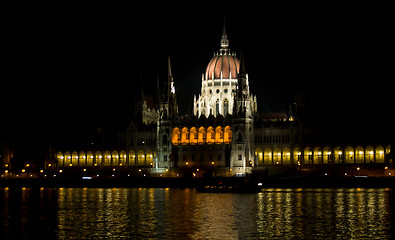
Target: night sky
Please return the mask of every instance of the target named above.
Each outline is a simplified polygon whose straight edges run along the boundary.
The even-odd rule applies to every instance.
[[[201,76],[214,53],[219,50],[224,16],[226,20],[230,49],[239,55],[243,49],[252,94],[257,94],[259,113],[288,112],[289,105],[297,93],[303,95],[311,115],[306,125],[324,129],[344,140],[360,138],[388,141],[393,135],[393,90],[390,80],[394,80],[391,50],[393,46],[392,28],[388,6],[353,5],[349,6],[270,6],[266,4],[255,6],[234,6],[230,3],[218,8],[196,3],[188,6],[113,6],[38,6],[11,9],[2,38],[6,40],[6,74],[2,76],[1,99],[1,144],[12,141],[16,144],[37,146],[41,143],[61,138],[62,134],[69,135],[93,130],[100,126],[102,114],[110,108],[125,109],[133,102],[133,95],[140,77],[149,95],[156,84],[157,76],[162,77],[166,67],[167,56],[170,54],[180,113],[185,114],[192,110],[193,94],[200,94]]]

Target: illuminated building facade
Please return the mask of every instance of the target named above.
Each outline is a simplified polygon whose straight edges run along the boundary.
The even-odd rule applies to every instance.
[[[226,176],[243,175],[254,171],[270,167],[310,165],[379,164],[388,164],[391,145],[315,145],[304,142],[302,123],[290,108],[289,113],[267,114],[258,114],[256,96],[250,93],[248,76],[242,54],[239,59],[229,50],[229,41],[224,28],[220,43],[221,47],[208,64],[203,76],[200,96],[194,96],[193,116],[180,116],[178,112],[175,83],[172,74],[170,59],[168,59],[167,78],[158,85],[158,94],[152,98],[142,94],[137,116],[141,120],[131,122],[126,133],[126,147],[114,150],[60,151],[56,154],[56,163],[52,165],[57,168],[74,167],[128,167],[141,169],[153,175],[161,175],[190,172],[195,176],[207,174]]]

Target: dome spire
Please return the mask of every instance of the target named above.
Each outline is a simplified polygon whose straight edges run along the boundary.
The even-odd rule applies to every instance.
[[[226,27],[225,18],[224,19],[223,30],[222,37],[220,42],[221,46],[221,49],[227,49],[229,46],[229,41],[227,37],[226,31]]]

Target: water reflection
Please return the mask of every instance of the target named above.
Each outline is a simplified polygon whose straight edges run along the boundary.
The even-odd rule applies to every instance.
[[[46,239],[170,239],[308,239],[330,238],[337,239],[359,238],[390,239],[393,209],[393,191],[386,189],[267,189],[257,194],[221,194],[199,193],[190,189],[117,189],[89,188],[31,189],[27,188],[4,189],[0,190],[0,219],[3,226],[0,233],[3,238]]]

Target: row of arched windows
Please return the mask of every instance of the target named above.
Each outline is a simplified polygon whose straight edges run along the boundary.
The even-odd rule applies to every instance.
[[[385,155],[389,154],[391,146],[390,145],[385,148],[380,145],[374,147],[370,145],[364,148],[361,146],[354,147],[350,146],[343,148],[338,146],[334,148],[327,146],[323,148],[319,147],[306,147],[303,149],[297,147],[292,150],[286,147],[281,149],[277,148],[272,149],[268,148],[262,149],[258,147],[255,151],[255,157],[259,165],[266,164],[295,164],[299,163],[310,164],[340,164],[344,163],[348,164],[359,163],[361,164],[366,163],[384,163]]]
[[[173,129],[171,138],[174,145],[179,145],[179,144],[183,145],[192,144],[190,145],[199,144],[230,144],[232,140],[232,130],[230,126],[225,126],[224,128],[221,126],[213,127],[211,126],[206,129],[205,127],[198,127],[200,128],[193,127],[189,128],[185,127],[181,129],[177,127]]]
[[[86,167],[93,166],[153,166],[153,160],[156,155],[156,153],[150,150],[144,151],[143,150],[135,151],[131,150],[128,154],[124,151],[111,151],[113,152],[107,151],[102,152],[100,151],[90,151],[86,152],[82,151],[79,152],[75,151],[71,152],[67,151],[63,153],[59,151],[56,155],[57,163],[58,167],[68,167],[77,166],[81,167],[88,166]]]

